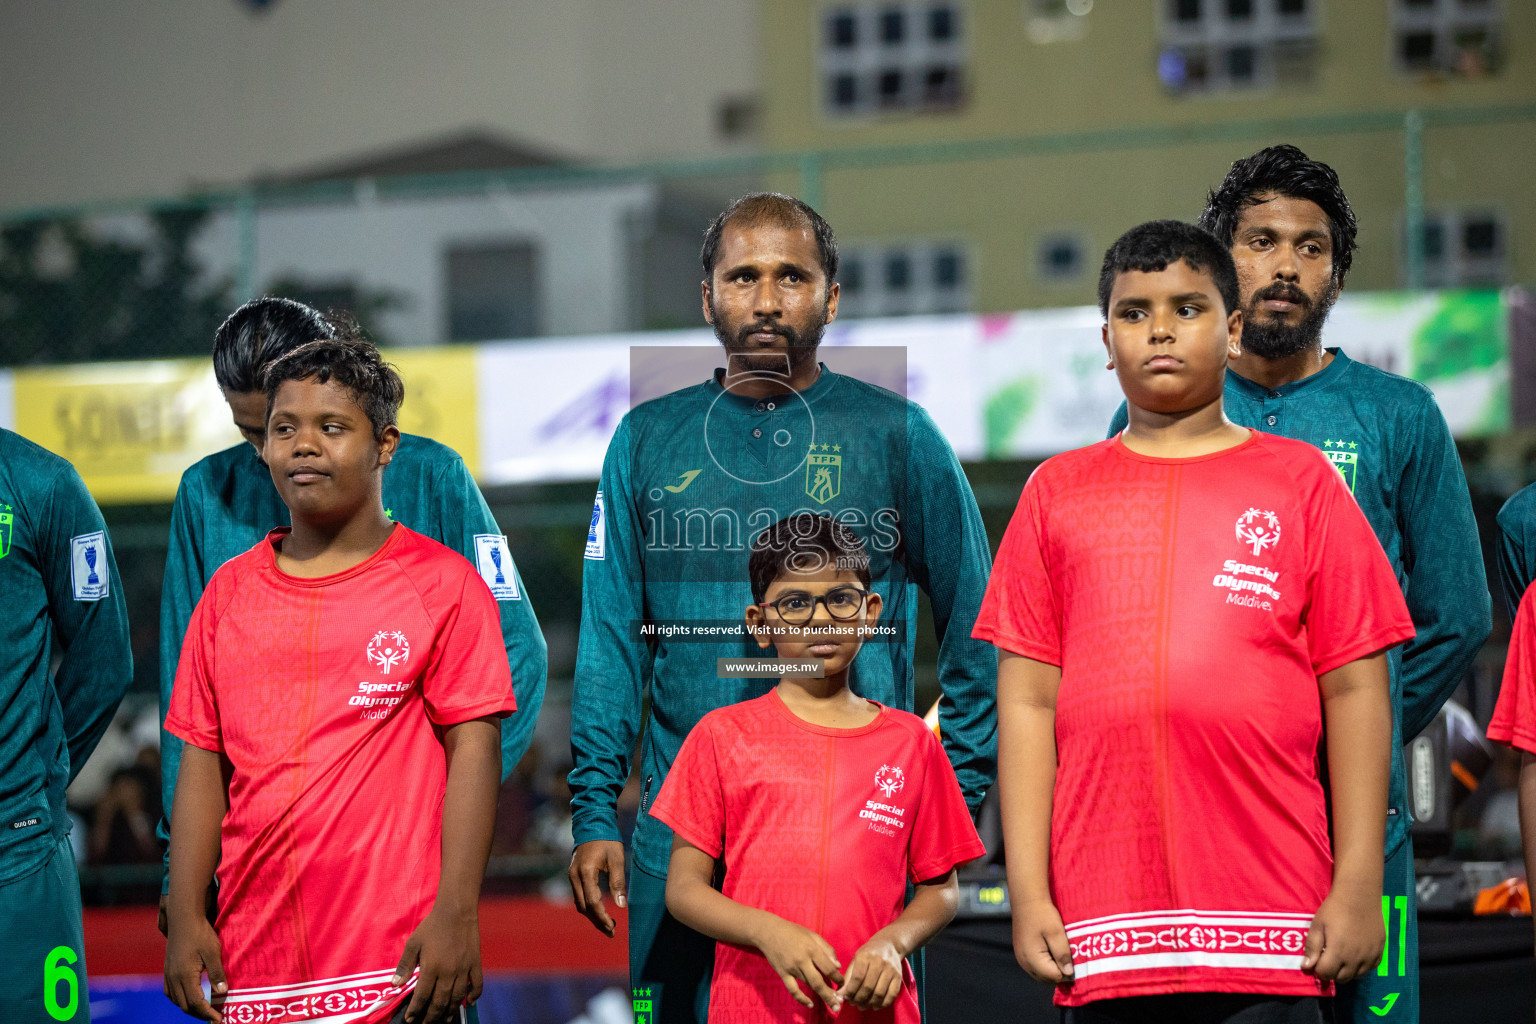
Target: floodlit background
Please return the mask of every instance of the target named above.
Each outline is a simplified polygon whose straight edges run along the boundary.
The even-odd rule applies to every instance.
[[[0,0],[0,420],[79,466],[108,517],[131,602],[137,678],[118,723],[71,792],[87,903],[130,906],[154,899],[160,857],[143,825],[158,817],[156,702],[158,599],[171,497],[182,468],[236,440],[206,360],[214,327],[242,300],[269,293],[354,312],[403,370],[409,390],[402,426],[454,445],[483,482],[550,642],[550,686],[537,744],[504,791],[489,893],[559,895],[571,841],[564,782],[583,543],[602,449],[629,400],[635,346],[715,344],[700,320],[698,245],[708,219],[742,191],[767,187],[799,194],[831,220],[843,251],[841,316],[826,337],[829,365],[843,346],[903,346],[909,394],[930,409],[963,458],[995,541],[1038,459],[1101,437],[1119,397],[1097,351],[1093,289],[1102,249],[1129,225],[1159,216],[1192,219],[1231,161],[1269,144],[1291,141],[1337,169],[1360,219],[1360,254],[1326,337],[1354,355],[1431,384],[1456,432],[1487,545],[1499,504],[1536,474],[1536,314],[1524,289],[1536,280],[1536,5],[1516,0],[476,0],[434,5],[402,0]],[[624,1017],[626,1000],[586,1002],[622,973],[623,958],[572,929],[566,979],[507,999],[548,1013],[489,1021]],[[1432,853],[1489,861],[1513,855],[1512,763],[1502,754]],[[1492,710],[1509,622],[1496,599],[1494,634],[1456,699],[1482,724]],[[98,1020],[136,1019],[153,994],[129,978],[98,1000]],[[926,624],[918,671],[920,705],[934,700],[936,646]],[[575,913],[550,902],[551,921]]]

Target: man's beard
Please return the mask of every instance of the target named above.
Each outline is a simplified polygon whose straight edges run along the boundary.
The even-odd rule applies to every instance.
[[[784,338],[786,343],[789,375],[814,360],[828,320],[826,305],[800,331],[780,321],[751,321],[734,330],[718,312],[711,301],[710,309],[714,332],[730,357],[733,371],[784,373],[786,352],[768,351],[747,342],[751,335],[758,333],[773,333]]]
[[[1317,302],[1294,285],[1277,282],[1255,293],[1245,309],[1242,342],[1244,351],[1268,360],[1287,359],[1319,344],[1324,323],[1333,305],[1333,297],[1328,292]],[[1304,312],[1299,323],[1289,324],[1275,319],[1259,320],[1262,301],[1279,299],[1296,303]]]

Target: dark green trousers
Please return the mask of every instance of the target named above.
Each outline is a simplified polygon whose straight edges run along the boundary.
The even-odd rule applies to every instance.
[[[1386,943],[1382,961],[1377,970],[1350,984],[1338,986],[1335,1005],[1338,1024],[1416,1024],[1419,1020],[1419,954],[1415,875],[1412,842],[1409,838],[1385,864],[1382,912],[1386,931]]]
[[[10,978],[0,986],[0,1020],[10,1024],[87,1024],[90,1020],[79,878],[67,835],[59,838],[48,861],[39,869],[0,888],[0,946]]]

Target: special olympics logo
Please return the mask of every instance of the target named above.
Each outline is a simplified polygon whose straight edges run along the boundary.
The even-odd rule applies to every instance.
[[[1262,511],[1256,508],[1251,507],[1237,519],[1235,530],[1237,539],[1250,546],[1254,556],[1262,554],[1265,548],[1273,547],[1280,539],[1281,529],[1278,518],[1273,511]]]
[[[373,636],[367,647],[366,654],[367,660],[387,674],[407,660],[410,650],[410,645],[404,634],[398,631],[381,631]]]
[[[904,788],[904,773],[900,767],[883,765],[875,774],[874,780],[876,785],[887,799]]]

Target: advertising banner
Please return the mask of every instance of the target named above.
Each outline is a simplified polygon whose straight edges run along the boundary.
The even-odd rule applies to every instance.
[[[400,417],[402,430],[436,438],[459,452],[483,484],[595,479],[618,421],[637,403],[707,379],[726,359],[711,331],[704,329],[388,350],[405,379],[407,398]],[[1093,306],[999,314],[914,317],[834,322],[827,330],[819,356],[828,367],[904,394],[925,409],[962,459],[1039,458],[1100,440],[1122,398],[1113,373],[1105,370],[1100,315]],[[203,456],[239,440],[205,359],[113,363],[0,371],[0,422],[73,461],[100,502],[170,501],[182,471]],[[1353,357],[1429,385],[1456,437],[1487,436],[1510,425],[1509,301],[1495,290],[1345,294],[1324,329],[1324,344],[1342,347]]]
[[[18,369],[0,376],[0,423],[72,462],[99,503],[171,502],[183,471],[207,455],[241,441],[207,359],[177,359]],[[399,415],[401,429],[436,438],[461,453],[473,473],[480,444],[476,421],[475,352],[471,347],[388,350],[384,356],[400,369],[408,398]]]

